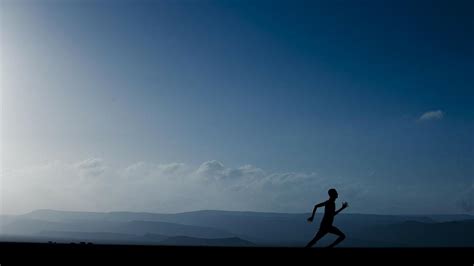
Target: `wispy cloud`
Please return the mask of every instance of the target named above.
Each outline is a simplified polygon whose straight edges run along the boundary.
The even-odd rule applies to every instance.
[[[421,121],[439,120],[443,119],[444,115],[445,115],[443,111],[441,110],[432,110],[434,111],[429,111],[424,113],[420,116],[418,120]]]
[[[79,171],[81,175],[86,176],[98,176],[102,174],[105,170],[105,165],[103,159],[99,158],[89,158],[85,160],[80,162],[79,162],[74,165]]]
[[[389,184],[383,184],[376,175],[368,178],[348,176],[331,176],[309,171],[271,171],[251,165],[229,166],[218,160],[205,161],[197,165],[190,165],[178,162],[174,163],[135,162],[117,166],[99,158],[92,158],[70,163],[59,161],[51,161],[40,165],[26,166],[19,169],[12,169],[9,174],[2,176],[3,183],[8,185],[8,189],[2,190],[3,210],[7,213],[22,213],[36,209],[53,209],[99,211],[124,211],[178,212],[207,209],[261,211],[292,212],[301,212],[310,211],[314,203],[327,198],[327,190],[334,186],[339,192],[341,201],[351,202],[351,212],[410,212],[424,210],[435,202],[442,204],[447,195],[459,192],[456,186],[446,186],[446,190],[433,190],[432,202],[419,201],[420,193],[426,190],[425,186],[420,187],[407,183],[402,183],[395,187]],[[473,188],[463,192],[454,206],[467,212],[473,212]],[[403,193],[403,200],[398,196]]]
[[[250,210],[261,211],[304,211],[316,201],[327,198],[327,188],[336,187],[343,198],[350,201],[359,197],[362,190],[352,182],[338,178],[325,177],[313,172],[269,172],[251,165],[229,167],[217,160],[206,161],[199,165],[191,166],[181,163],[162,164],[146,162],[137,162],[121,167],[106,167],[106,163],[101,158],[91,158],[75,163],[54,162],[22,171],[16,171],[15,175],[5,180],[12,189],[4,196],[9,204],[8,209],[22,210],[26,211],[43,208],[105,211],[116,210],[159,211],[174,212],[204,209]],[[29,197],[23,197],[26,192]]]

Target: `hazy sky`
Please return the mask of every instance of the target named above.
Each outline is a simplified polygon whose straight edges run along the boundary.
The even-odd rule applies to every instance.
[[[377,213],[462,213],[474,211],[474,6],[472,1],[126,1],[0,1],[2,202],[3,213],[21,213],[40,208],[99,211],[120,210],[170,212],[211,209],[298,212],[310,211],[313,204],[326,198],[326,191],[333,186],[340,190],[340,200],[349,200],[350,212]]]

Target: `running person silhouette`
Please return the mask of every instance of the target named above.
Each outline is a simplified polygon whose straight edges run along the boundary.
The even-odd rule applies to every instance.
[[[343,201],[342,206],[339,210],[335,211],[335,201],[338,197],[337,191],[333,188],[328,191],[329,196],[329,200],[315,205],[312,214],[312,216],[308,218],[308,222],[312,222],[316,211],[320,207],[325,206],[324,215],[321,222],[319,230],[316,234],[314,238],[306,245],[306,248],[310,248],[327,233],[331,233],[339,236],[331,245],[327,247],[334,247],[346,238],[345,234],[333,225],[334,216],[344,209],[348,207],[348,203]]]

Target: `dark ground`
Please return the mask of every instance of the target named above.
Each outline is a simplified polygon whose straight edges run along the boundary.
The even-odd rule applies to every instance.
[[[151,264],[156,265],[180,265],[184,262],[188,265],[256,265],[259,261],[263,265],[283,264],[288,265],[328,265],[332,264],[339,265],[416,265],[474,265],[474,248],[377,248],[373,249],[359,248],[337,248],[332,249],[316,248],[309,249],[297,248],[274,248],[258,247],[246,248],[224,247],[193,247],[114,245],[100,245],[83,243],[67,244],[15,243],[1,242],[0,247],[0,266],[15,265],[49,265],[53,264],[60,265],[95,265],[99,264],[114,265],[118,264],[135,265]]]

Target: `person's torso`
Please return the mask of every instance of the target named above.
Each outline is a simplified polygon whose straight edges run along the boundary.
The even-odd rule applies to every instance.
[[[325,210],[323,218],[321,224],[326,225],[332,225],[334,219],[335,213],[335,202],[329,200],[325,206]]]

